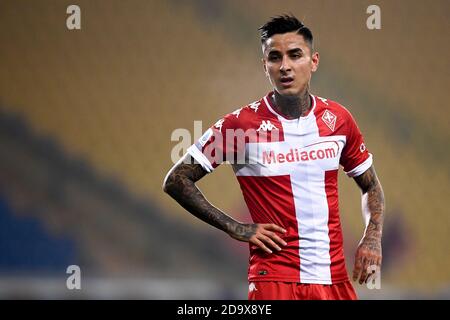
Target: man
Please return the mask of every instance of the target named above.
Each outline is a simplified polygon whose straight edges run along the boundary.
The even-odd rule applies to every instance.
[[[314,52],[312,32],[293,16],[284,15],[273,18],[260,28],[264,70],[274,90],[261,99],[229,114],[215,124],[190,148],[185,156],[169,171],[164,182],[164,190],[193,215],[225,232],[235,239],[248,242],[250,247],[249,276],[249,299],[357,299],[355,291],[348,278],[344,258],[342,234],[338,206],[337,180],[339,165],[355,180],[362,192],[362,203],[366,226],[364,234],[356,251],[353,278],[361,284],[367,280],[371,269],[382,266],[381,240],[384,209],[384,195],[373,166],[372,156],[366,148],[361,134],[351,114],[338,103],[310,94],[310,78],[319,66],[319,54]],[[225,159],[232,164],[254,223],[246,224],[238,222],[209,203],[194,183],[213,170]]]

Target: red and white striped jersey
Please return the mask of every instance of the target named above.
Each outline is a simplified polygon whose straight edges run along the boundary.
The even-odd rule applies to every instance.
[[[188,153],[206,170],[210,172],[225,160],[231,163],[254,223],[274,223],[288,230],[281,237],[288,243],[281,251],[268,254],[250,244],[249,281],[277,281],[324,284],[330,284],[348,280],[343,249],[343,240],[338,207],[338,170],[340,164],[349,177],[353,177],[364,173],[372,164],[372,155],[368,152],[357,124],[347,109],[335,102],[311,95],[312,108],[308,115],[295,119],[287,119],[276,112],[269,98],[273,91],[265,97],[227,115],[207,130],[201,138],[188,149]]]

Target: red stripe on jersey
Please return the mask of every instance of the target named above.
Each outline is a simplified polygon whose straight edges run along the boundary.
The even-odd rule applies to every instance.
[[[252,218],[255,223],[273,223],[284,228],[288,232],[279,235],[287,244],[278,252],[274,249],[272,254],[265,253],[254,245],[250,245],[250,252],[249,281],[300,281],[300,271],[299,240],[298,228],[291,184],[291,180],[289,175],[260,177],[256,176],[236,176],[239,182],[246,202]],[[271,193],[271,202],[264,197],[268,189]],[[293,268],[293,264],[297,264],[298,268]]]
[[[345,280],[348,278],[345,266],[345,260],[343,248],[343,239],[339,213],[339,205],[337,187],[338,170],[325,171],[325,189],[327,197],[328,207],[329,211],[328,226],[330,242],[330,252],[331,267],[330,265],[331,273],[331,279],[333,283]]]
[[[325,189],[328,203],[329,217],[328,225],[330,242],[330,256],[331,264],[330,268],[331,276],[332,283],[348,280],[348,277],[345,264],[345,260],[343,248],[343,238],[340,220],[339,210],[338,189],[338,170],[333,170],[331,171],[325,171]],[[316,121],[319,131],[319,137],[328,136],[338,134],[345,135],[344,129],[345,127],[344,114],[333,105],[333,102],[329,101],[329,105],[325,105],[323,101],[316,98],[317,105],[315,111]],[[335,130],[333,131],[326,125],[322,118],[323,113],[326,109],[330,110],[337,118],[336,119]]]

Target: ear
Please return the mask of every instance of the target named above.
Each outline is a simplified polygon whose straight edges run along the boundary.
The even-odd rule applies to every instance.
[[[268,72],[265,58],[262,58],[261,61],[263,64],[264,71],[266,76],[269,77],[269,76]]]
[[[319,66],[319,63],[320,57],[318,52],[314,52],[312,56],[312,72],[316,72]]]

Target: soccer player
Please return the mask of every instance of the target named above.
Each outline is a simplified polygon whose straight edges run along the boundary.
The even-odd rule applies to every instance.
[[[314,51],[312,32],[294,16],[285,15],[272,18],[260,28],[264,70],[273,88],[266,96],[225,116],[210,128],[205,133],[169,171],[163,185],[165,191],[194,216],[225,232],[235,239],[249,242],[250,254],[248,277],[249,285],[248,299],[357,299],[356,293],[347,275],[343,249],[343,239],[339,215],[337,179],[340,164],[349,177],[354,178],[362,193],[362,209],[366,227],[356,252],[353,279],[361,284],[366,282],[372,270],[380,268],[382,257],[381,242],[384,211],[384,195],[373,165],[373,158],[366,147],[361,133],[350,112],[336,102],[313,95],[310,91],[310,78],[319,66],[319,53]],[[237,221],[208,202],[195,183],[225,160],[231,163],[254,223],[247,224]]]

